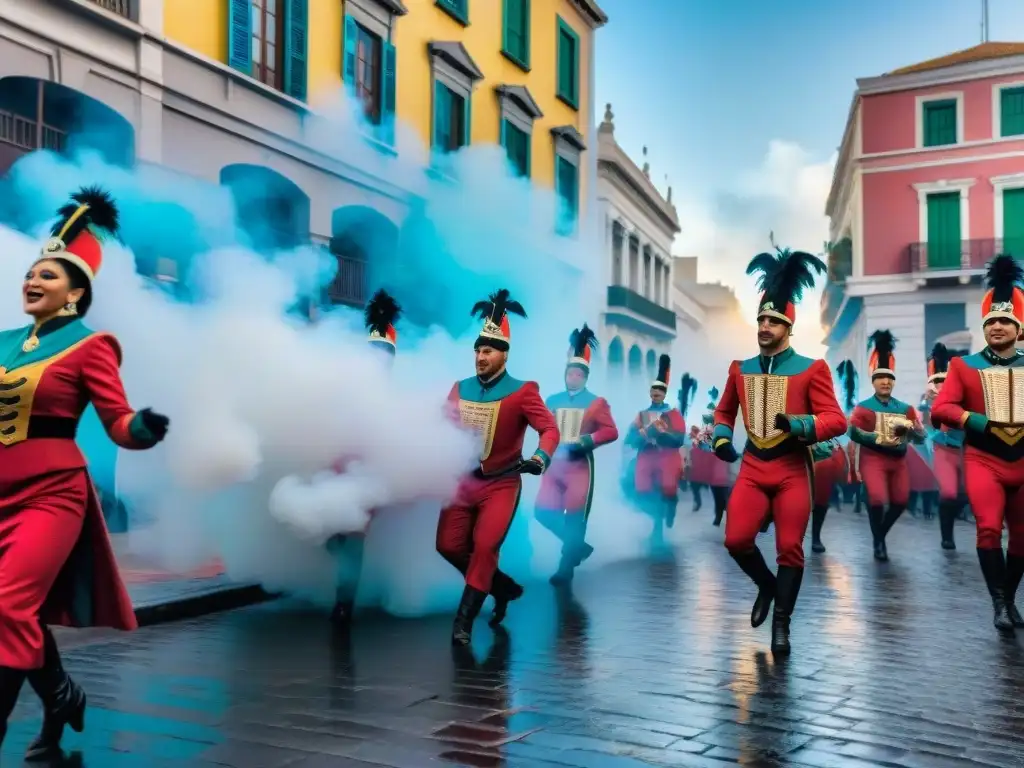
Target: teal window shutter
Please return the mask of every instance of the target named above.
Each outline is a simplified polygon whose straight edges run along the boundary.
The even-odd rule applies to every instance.
[[[1001,123],[1001,137],[1024,135],[1024,87],[1004,88],[1000,93]]]
[[[252,35],[251,0],[228,0],[229,4],[228,45],[228,62],[229,66],[248,75],[252,75]]]
[[[506,151],[507,158],[518,176],[525,177],[530,177],[531,151],[532,136],[507,120],[502,120],[501,127],[501,142]]]
[[[566,235],[571,234],[575,229],[578,212],[579,180],[577,167],[562,157],[556,157],[556,190],[560,205],[556,230],[559,234]]]
[[[442,83],[435,81],[433,130],[432,145],[437,152],[447,152],[450,145],[450,123],[451,111],[450,92]]]
[[[390,145],[394,143],[395,135],[396,85],[396,70],[397,62],[396,49],[394,45],[382,40],[381,100],[381,140]]]
[[[469,146],[471,142],[471,133],[472,125],[471,118],[472,114],[471,109],[472,99],[471,94],[463,99],[463,123],[459,146],[462,147]]]
[[[529,69],[530,61],[530,0],[504,0],[503,37],[502,53],[522,68]]]
[[[354,88],[356,73],[358,27],[354,18],[346,15],[344,19],[343,55],[342,59],[343,81],[349,88]]]
[[[557,77],[556,96],[574,109],[578,109],[579,91],[579,38],[573,28],[558,16],[557,33]]]
[[[285,21],[284,84],[285,93],[301,101],[306,101],[307,95],[308,16],[308,0],[288,0]]]
[[[955,99],[924,103],[923,108],[923,143],[925,147],[953,145],[957,143],[957,103]]]

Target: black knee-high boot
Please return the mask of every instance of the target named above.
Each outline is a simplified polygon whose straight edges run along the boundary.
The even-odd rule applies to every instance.
[[[1024,620],[1015,604],[1015,598],[1024,573],[1024,557],[1007,553],[1006,558],[1006,580],[1005,595],[1008,616],[1015,627],[1019,628],[1024,627]]]
[[[728,491],[727,487],[716,486],[712,488],[712,494],[714,502],[714,516],[713,525],[720,526],[727,507]]]
[[[1005,632],[1013,632],[1014,624],[1008,613],[1007,607],[1006,592],[1007,569],[1003,551],[1000,547],[992,549],[977,549],[979,561],[992,602],[994,611],[993,624],[999,630]]]
[[[884,539],[907,508],[906,505],[894,504],[890,503],[889,507],[883,519],[882,538]]]
[[[17,702],[18,697],[26,676],[25,671],[0,666],[0,746],[3,742],[7,731],[8,720]]]
[[[884,561],[888,561],[887,551],[885,543],[884,522],[884,508],[878,505],[868,506],[868,515],[870,528],[873,539],[873,552],[875,560]]]
[[[812,511],[812,551],[816,553],[824,553],[826,549],[821,540],[821,531],[828,511],[828,507],[823,505],[815,505]]]
[[[454,621],[452,635],[452,644],[458,646],[470,645],[473,622],[479,614],[487,594],[467,585],[465,589]]]
[[[942,548],[946,550],[956,550],[954,538],[954,525],[959,509],[959,502],[945,500],[940,502],[939,507],[939,518],[941,541]]]
[[[776,577],[768,567],[759,549],[755,547],[752,551],[741,553],[730,553],[732,557],[758,588],[758,594],[751,611],[751,623],[753,627],[759,627],[767,618],[776,593]]]
[[[83,731],[86,700],[85,692],[64,670],[55,640],[49,629],[44,626],[44,667],[30,671],[27,676],[29,683],[43,704],[44,717],[41,733],[29,746],[25,757],[26,761],[49,761],[61,755],[60,743],[66,725],[78,732]]]
[[[777,580],[775,605],[773,618],[771,650],[774,656],[787,656],[791,653],[790,636],[790,621],[801,586],[804,569],[788,566],[779,566]]]

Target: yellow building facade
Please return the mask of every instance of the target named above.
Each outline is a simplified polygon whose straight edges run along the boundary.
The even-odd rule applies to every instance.
[[[608,19],[593,0],[175,0],[164,4],[164,35],[203,56],[234,67],[314,108],[344,86],[362,102],[371,129],[383,143],[394,142],[394,121],[411,126],[439,156],[469,144],[503,144],[514,170],[543,186],[555,188],[574,217],[582,212],[591,164],[582,161],[591,143],[594,34]]]

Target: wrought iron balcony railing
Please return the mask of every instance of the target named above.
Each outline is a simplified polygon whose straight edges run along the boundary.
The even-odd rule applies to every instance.
[[[335,254],[338,264],[338,269],[334,279],[327,288],[327,298],[330,303],[361,307],[365,305],[368,299],[367,282],[367,263],[362,260]]]
[[[104,9],[128,19],[132,19],[132,6],[133,0],[91,0],[92,3],[99,6]]]
[[[1020,259],[1024,259],[1024,238],[1013,239],[974,239],[948,243],[912,243],[905,249],[901,263],[900,273],[935,273],[980,270],[995,256],[1006,252]]]
[[[0,110],[0,142],[9,144],[26,150],[45,149],[60,152],[65,148],[67,137],[66,133],[44,123],[39,123],[32,119],[6,111]]]
[[[609,308],[618,308],[628,310],[647,320],[651,321],[661,326],[675,330],[676,326],[676,316],[673,310],[662,307],[632,290],[623,286],[608,286],[607,303]]]

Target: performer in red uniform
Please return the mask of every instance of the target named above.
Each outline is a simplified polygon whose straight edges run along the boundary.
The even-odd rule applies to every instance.
[[[43,704],[44,720],[41,735],[30,745],[26,760],[47,760],[60,755],[60,741],[66,724],[80,732],[84,726],[85,694],[63,669],[57,646],[47,624],[135,629],[137,625],[131,601],[119,575],[98,498],[88,474],[86,462],[74,439],[82,411],[92,402],[110,437],[124,449],[149,449],[165,437],[168,419],[147,409],[136,413],[128,404],[118,370],[122,354],[117,340],[108,333],[95,333],[82,324],[92,302],[92,281],[102,262],[101,233],[115,234],[119,220],[114,202],[104,191],[91,187],[74,194],[72,202],[61,208],[50,239],[23,281],[24,310],[35,320],[30,326],[0,333],[0,743],[6,731],[7,721],[26,677]]]
[[[928,368],[929,380],[928,388],[921,406],[922,418],[925,422],[927,435],[930,442],[933,467],[939,493],[939,514],[941,545],[945,550],[955,550],[954,529],[956,519],[962,509],[964,430],[943,425],[936,429],[931,423],[932,406],[946,379],[950,360],[953,356],[944,344],[938,343],[933,348]]]
[[[510,340],[509,312],[526,317],[521,303],[511,300],[508,290],[502,289],[474,306],[473,314],[485,320],[475,344],[476,375],[454,384],[448,398],[454,413],[466,427],[478,432],[482,441],[479,467],[462,481],[451,504],[440,511],[435,545],[439,553],[465,575],[466,585],[453,627],[452,643],[466,646],[471,640],[472,625],[488,593],[494,596],[495,608],[492,623],[499,623],[504,617],[509,602],[521,596],[523,588],[498,569],[499,552],[519,503],[523,473],[541,475],[547,468],[560,440],[556,422],[542,399],[536,382],[515,380],[506,371]],[[522,450],[527,426],[539,433],[539,447],[530,459],[523,461]]]
[[[827,550],[821,540],[821,534],[835,487],[847,479],[847,455],[844,447],[840,442],[840,437],[830,441],[816,444],[811,452],[814,462],[814,505],[812,513],[812,552],[823,553]],[[852,410],[855,402],[856,380],[855,371],[850,360],[845,360],[838,366],[837,373],[844,386],[846,410]]]
[[[729,465],[717,457],[712,450],[712,438],[714,427],[714,414],[720,393],[716,386],[709,390],[710,399],[706,412],[702,417],[703,426],[694,445],[695,454],[694,463],[702,484],[706,485],[710,488],[714,507],[713,525],[720,526],[725,513],[729,494],[730,476]]]
[[[352,619],[362,571],[366,536],[369,526],[369,521],[364,531],[333,536],[328,542],[328,550],[334,554],[338,563],[338,571],[336,575],[335,602],[331,615],[332,622],[340,626],[348,626]],[[381,288],[369,301],[364,312],[365,325],[368,332],[368,343],[374,348],[380,350],[388,361],[393,362],[397,349],[397,335],[395,324],[401,315],[401,307],[391,295]],[[345,462],[341,461],[335,466],[339,472],[343,472]]]
[[[868,501],[869,522],[873,538],[874,558],[880,561],[888,561],[886,536],[907,507],[910,489],[909,473],[906,456],[909,440],[920,444],[924,439],[924,429],[915,408],[891,396],[895,378],[894,338],[888,330],[878,330],[871,337],[874,348],[868,360],[875,394],[857,405],[850,419],[850,437],[858,446],[858,470],[863,480]]]
[[[568,362],[564,375],[566,390],[547,398],[546,405],[556,419],[561,442],[548,471],[544,474],[535,504],[535,514],[539,522],[562,541],[560,565],[550,581],[556,584],[571,581],[575,568],[593,553],[593,548],[584,540],[594,492],[595,469],[593,451],[618,439],[618,432],[607,401],[589,391],[586,386],[590,370],[591,350],[597,347],[596,335],[585,323],[582,328],[571,332]]]
[[[789,625],[803,576],[804,558],[802,543],[810,517],[813,485],[809,446],[841,435],[847,424],[835,396],[831,372],[825,362],[800,356],[789,346],[796,306],[804,289],[814,286],[815,274],[825,273],[825,264],[811,254],[776,247],[777,254],[763,253],[751,260],[747,274],[761,273],[759,288],[763,292],[758,311],[758,342],[761,352],[757,357],[731,363],[725,389],[715,414],[714,451],[724,461],[735,462],[738,457],[732,441],[737,413],[742,409],[747,439],[741,467],[729,500],[726,521],[725,544],[733,558],[759,589],[751,614],[751,626],[758,627],[766,620],[771,603],[775,602],[771,647],[774,654],[786,655],[790,652]],[[769,513],[774,515],[778,568],[777,577],[767,566],[755,539]]]
[[[1024,353],[1014,347],[1024,323],[1024,294],[1019,287],[1024,275],[1018,262],[1009,256],[999,256],[988,266],[987,279],[989,289],[982,301],[983,327],[987,346],[981,352],[950,360],[945,381],[931,408],[933,425],[965,430],[964,473],[967,496],[976,520],[978,557],[994,608],[994,626],[1007,633],[1024,625],[1024,621],[1015,605],[1015,596],[1024,572],[1024,427],[1024,399],[1014,396],[1018,381],[1024,379]],[[1004,520],[1009,532],[1008,550],[1004,558],[1002,539]]]
[[[654,518],[653,542],[660,546],[663,536],[663,526],[671,528],[674,523],[678,498],[678,486],[682,471],[682,459],[678,449],[685,443],[686,429],[682,414],[665,402],[669,383],[670,357],[664,354],[659,357],[658,377],[650,386],[651,405],[637,414],[628,432],[627,443],[638,451],[634,473],[634,490],[643,507]]]

